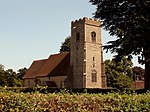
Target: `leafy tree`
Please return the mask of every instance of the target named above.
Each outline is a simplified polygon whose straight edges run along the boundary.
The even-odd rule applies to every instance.
[[[7,82],[6,78],[7,78],[4,70],[4,66],[0,64],[0,86],[7,86]]]
[[[22,82],[21,81],[17,76],[16,72],[14,71],[12,70],[14,69],[9,69],[5,71],[5,73],[7,77],[7,85],[10,87],[18,86],[22,86]]]
[[[94,12],[94,17],[102,20],[102,25],[105,29],[109,31],[110,35],[118,37],[113,41],[109,41],[106,46],[103,47],[108,50],[109,50],[113,53],[117,53],[116,58],[119,59],[125,56],[128,56],[129,58],[133,57],[130,55],[139,55],[139,61],[141,64],[145,63],[145,89],[150,89],[150,81],[149,83],[150,77],[150,12],[149,14],[150,6],[150,1],[148,0],[90,0],[91,3],[97,7],[95,14]]]
[[[5,78],[7,78],[4,72],[0,71],[0,86],[7,86],[7,79]]]
[[[145,70],[143,68],[136,66],[132,68],[133,74],[133,80],[137,80],[138,77],[138,80],[143,80],[144,76],[144,74]]]
[[[9,69],[5,71],[4,68],[4,66],[0,64],[0,86],[7,86],[11,87],[18,86],[22,86],[22,78],[25,73],[26,73],[27,69],[28,68],[25,68],[19,69],[17,75],[15,71],[12,70],[14,69]]]
[[[16,73],[11,69],[6,70],[5,72],[7,76],[7,82],[9,87],[11,87],[15,86],[14,80],[17,78]]]
[[[116,88],[120,90],[122,90],[126,88],[131,88],[132,82],[132,65],[133,65],[131,61],[127,60],[127,58],[124,58],[119,62],[114,59],[111,60],[107,60],[103,63],[105,63],[105,71],[107,78],[107,86],[110,87]]]
[[[69,38],[68,36],[62,44],[60,50],[60,52],[69,52],[70,50],[71,45],[70,41],[71,37],[69,35]]]
[[[18,70],[17,76],[19,79],[23,79],[22,78],[25,74],[27,72],[27,68],[25,67],[23,68]]]

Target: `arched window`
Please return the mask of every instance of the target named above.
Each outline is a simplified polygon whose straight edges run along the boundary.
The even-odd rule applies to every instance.
[[[93,57],[93,61],[95,61],[95,57]]]
[[[91,81],[93,82],[97,82],[97,74],[96,70],[92,70],[91,77]]]
[[[93,30],[93,32],[91,32],[91,38],[92,42],[96,42],[96,34]]]

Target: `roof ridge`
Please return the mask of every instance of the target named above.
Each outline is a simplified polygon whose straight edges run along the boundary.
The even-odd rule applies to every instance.
[[[49,57],[62,54],[68,54],[70,52],[59,52],[61,53],[51,54]]]
[[[33,62],[44,61],[48,60],[46,59],[42,59],[38,60],[34,60]]]

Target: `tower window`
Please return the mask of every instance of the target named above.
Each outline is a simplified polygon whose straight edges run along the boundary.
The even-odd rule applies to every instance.
[[[96,42],[96,34],[93,30],[93,32],[91,32],[91,38],[92,42]]]
[[[76,33],[76,41],[79,41],[80,39],[80,33],[78,33],[80,32]]]
[[[93,61],[95,61],[95,57],[93,57]]]
[[[97,82],[97,73],[94,69],[94,71],[92,71],[91,76],[91,81],[93,82]]]
[[[92,73],[92,82],[97,82],[97,74],[96,73]]]

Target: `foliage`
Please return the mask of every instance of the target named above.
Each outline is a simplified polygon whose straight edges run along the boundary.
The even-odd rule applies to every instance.
[[[96,9],[95,16],[96,18],[100,18],[103,22],[103,25],[106,30],[108,30],[111,35],[115,35],[118,37],[117,40],[113,41],[110,41],[108,46],[106,46],[106,48],[111,49],[112,52],[117,52],[119,56],[121,56],[128,55],[132,53],[135,54],[139,54],[143,51],[142,49],[146,47],[150,46],[149,42],[150,30],[150,14],[148,11],[150,7],[150,1],[148,0],[135,0],[137,1],[129,0],[91,0],[92,4],[97,6],[97,11]]]
[[[139,62],[143,64],[144,62],[145,64],[145,87],[146,89],[150,89],[150,84],[149,82],[150,78],[149,73],[150,75],[150,12],[149,14],[150,6],[150,1],[148,0],[89,0],[92,4],[97,6],[97,8],[95,14],[95,18],[99,18],[101,19],[103,24],[102,25],[105,29],[109,31],[110,35],[116,36],[118,38],[117,39],[113,41],[109,41],[107,45],[103,47],[113,53],[117,53],[116,57],[118,58],[122,58],[124,56],[129,56],[129,58],[133,57],[130,55],[140,55],[139,58]]]
[[[60,50],[60,52],[69,52],[70,50],[71,45],[70,41],[71,37],[69,35],[69,38],[68,36],[62,44]]]
[[[16,85],[16,80],[14,80],[18,77],[16,77],[16,73],[11,69],[9,69],[5,71],[5,73],[7,77],[7,82],[9,87],[12,87]]]
[[[7,78],[5,74],[5,71],[4,70],[0,70],[0,86],[7,86]]]
[[[33,93],[18,93],[6,91],[2,91],[4,92],[0,92],[0,111],[21,111],[26,112],[24,111],[31,112],[37,112],[41,111],[52,112],[59,112],[57,111],[66,112],[74,112],[78,111],[83,112],[90,112],[109,111],[115,111],[119,112],[126,111],[132,111],[136,112],[143,111],[150,111],[150,93],[140,94],[121,94],[117,93],[99,94],[87,94],[89,93],[81,94],[70,94],[62,92],[63,93],[43,94],[37,92]]]
[[[22,86],[22,76],[26,73],[27,69],[25,68],[19,69],[17,74],[14,70],[13,72],[13,69],[4,70],[4,66],[2,65],[0,65],[0,86],[4,86],[2,87],[6,86],[10,87],[19,86],[19,87]]]
[[[136,66],[132,68],[133,74],[133,79],[135,80],[139,79],[137,80],[143,80],[144,78],[144,74],[145,70],[143,68]]]
[[[27,68],[25,67],[20,69],[19,68],[17,75],[18,78],[21,79],[22,79],[22,78],[25,74],[27,72]]]
[[[126,59],[128,58],[124,58],[119,62],[114,59],[110,60],[106,60],[105,63],[105,71],[107,78],[107,86],[110,87],[116,88],[122,90],[126,88],[131,88],[132,82],[132,62],[128,60]]]

